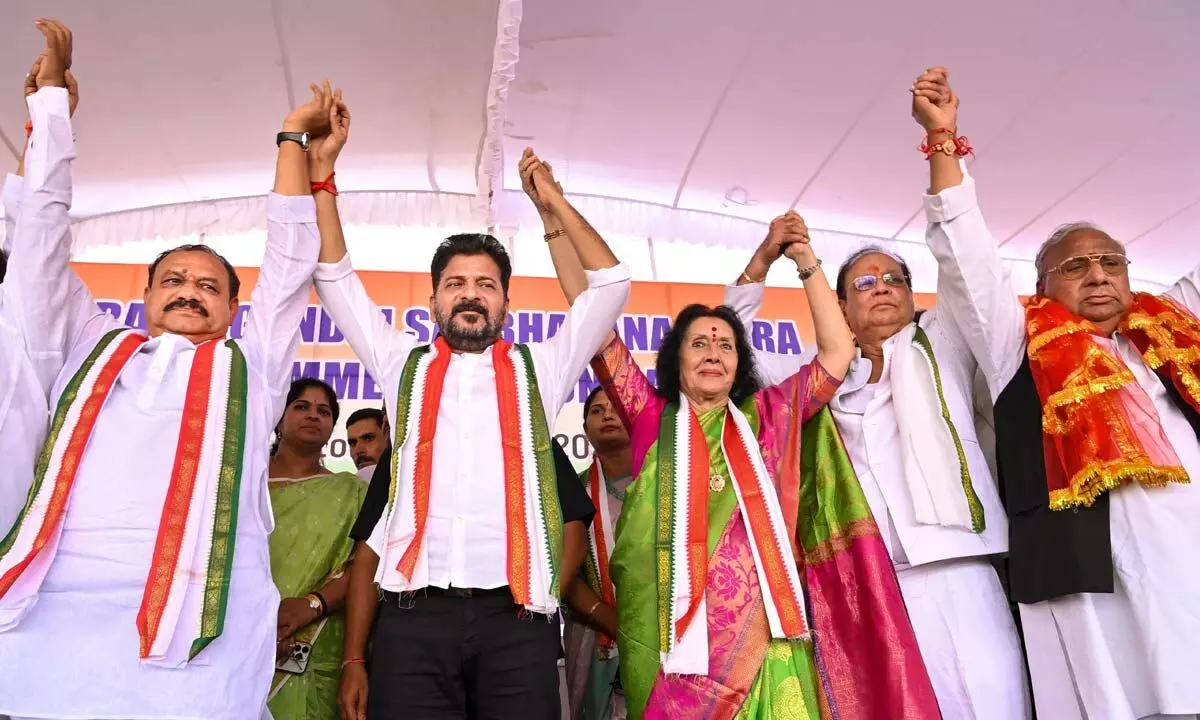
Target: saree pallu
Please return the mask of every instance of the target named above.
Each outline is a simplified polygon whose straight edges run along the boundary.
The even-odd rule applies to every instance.
[[[302,597],[323,585],[345,570],[353,548],[350,532],[361,506],[367,486],[354,473],[338,473],[299,480],[270,481],[269,491],[276,524],[269,541],[272,574],[282,598]],[[306,671],[301,676],[277,672],[273,678],[268,708],[277,720],[337,720],[339,716],[336,700],[341,673],[341,659],[344,634],[344,615],[337,613],[297,631],[294,641],[312,643],[312,649]]]
[[[636,480],[630,487],[617,531],[611,568],[618,595],[618,639],[622,678],[631,717],[720,720],[743,718],[924,720],[941,715],[884,545],[826,404],[836,386],[815,361],[781,385],[762,390],[739,407],[754,429],[780,498],[805,591],[812,632],[809,640],[772,640],[746,529],[730,487],[709,496],[709,564],[705,590],[710,656],[708,676],[668,676],[661,671],[657,586],[648,580],[656,575],[657,423],[663,405],[621,344],[613,343],[593,365],[631,430]],[[714,474],[726,473],[717,431],[720,425],[711,411],[700,416]]]

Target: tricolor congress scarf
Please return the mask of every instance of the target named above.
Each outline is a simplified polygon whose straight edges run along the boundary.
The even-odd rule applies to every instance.
[[[1038,295],[1026,307],[1027,345],[1030,367],[1043,409],[1042,421],[1050,508],[1057,510],[1092,505],[1098,495],[1133,480],[1148,486],[1162,486],[1169,482],[1189,483],[1189,477],[1160,427],[1149,428],[1132,417],[1157,417],[1150,399],[1121,358],[1094,341],[1101,332],[1093,323],[1076,316],[1060,303]],[[1167,298],[1135,292],[1130,310],[1117,329],[1136,347],[1148,367],[1168,378],[1192,408],[1200,410],[1200,323],[1193,315]]]
[[[173,467],[149,573],[136,621],[141,660],[174,668],[193,658],[221,634],[228,600],[236,531],[246,425],[247,373],[244,357],[235,342],[215,340],[198,345],[192,362]],[[92,432],[122,371],[148,338],[139,332],[121,329],[106,333],[66,386],[53,415],[50,429],[35,469],[35,477],[24,508],[0,546],[0,625],[14,626],[30,608],[55,557],[70,496]],[[187,592],[202,592],[202,598],[186,616],[183,612]],[[170,649],[176,636],[184,638],[185,653]],[[192,578],[203,578],[203,584],[192,585]]]
[[[616,596],[609,569],[609,563],[614,541],[614,523],[608,500],[606,480],[598,457],[584,474],[585,487],[598,514],[588,533],[589,544],[584,570],[589,585],[602,601],[611,607],[616,607]],[[618,654],[614,640],[597,631],[596,636],[598,652],[604,657],[614,657]]]
[[[708,497],[710,489],[709,453],[704,433],[686,398],[681,395],[678,403],[669,404],[663,412],[659,435],[660,473],[656,546],[660,605],[660,646],[663,650],[663,671],[674,674],[708,675],[709,658],[706,602]],[[750,540],[772,638],[803,638],[809,633],[803,591],[792,546],[775,486],[763,461],[756,436],[742,412],[730,400],[722,434],[722,448]]]
[[[563,524],[557,489],[549,430],[528,347],[498,340],[492,347],[503,454],[508,547],[508,581],[515,601],[530,611],[547,614],[557,612],[557,576],[561,558]],[[453,351],[441,336],[431,345],[417,346],[409,355],[402,374],[397,401],[397,417],[388,508],[384,518],[385,540],[376,579],[383,589],[396,592],[428,587],[427,549],[424,543],[433,465],[433,446],[444,380]],[[472,448],[460,448],[461,453],[470,453]]]

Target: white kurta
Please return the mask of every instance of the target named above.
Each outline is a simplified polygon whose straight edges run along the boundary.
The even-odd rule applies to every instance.
[[[1007,551],[1007,522],[985,454],[975,438],[974,363],[969,350],[933,310],[920,319],[933,346],[943,383],[943,392],[966,455],[974,487],[985,510],[987,530],[979,535],[964,529],[917,523],[904,476],[900,436],[889,374],[897,338],[884,342],[884,369],[879,382],[870,384],[871,363],[859,355],[829,406],[880,532],[897,570],[901,591],[943,715],[948,720],[1018,720],[1029,717],[1029,694],[1019,638],[1005,593],[989,556]],[[792,356],[757,350],[755,356],[757,370],[765,384],[776,384],[797,371],[809,354]],[[761,283],[726,287],[725,302],[736,309],[748,327],[761,304],[764,289]]]
[[[507,532],[503,454],[492,352],[452,354],[445,376],[433,444],[433,461],[425,541],[415,575],[421,576],[423,562],[428,580],[423,586],[491,589],[507,585]],[[551,424],[622,311],[630,290],[630,273],[622,263],[613,267],[586,273],[590,287],[577,297],[561,325],[547,341],[528,345],[545,415]],[[372,303],[346,255],[339,263],[319,265],[314,277],[320,299],[371,376],[381,384],[392,429],[402,427],[395,415],[400,382],[408,354],[417,343],[414,336],[388,324],[378,307]],[[386,529],[382,517],[367,543],[381,556]],[[415,453],[407,452],[401,459],[400,477],[408,477]],[[420,412],[419,398],[411,401],[411,412]]]
[[[97,421],[68,503],[59,549],[33,608],[0,629],[0,713],[41,718],[234,719],[259,718],[274,669],[275,634],[279,597],[270,575],[267,537],[273,525],[265,481],[271,432],[283,408],[319,246],[312,198],[271,196],[268,201],[268,243],[248,322],[239,343],[247,361],[249,385],[245,450],[230,592],[223,633],[191,663],[170,669],[139,662],[136,619],[150,565],[177,444],[186,385],[196,347],[187,339],[165,333],[148,341],[126,366]],[[48,374],[53,403],[101,336],[120,324],[97,307],[69,267],[70,162],[73,152],[65,91],[47,87],[29,99],[35,129],[27,163],[27,186],[13,240],[14,284],[6,289],[19,295],[25,324],[27,346],[42,359],[57,359],[58,372]]]
[[[1193,483],[1149,489],[1133,482],[1110,493],[1110,524],[1116,591],[1112,594],[1076,594],[1020,607],[1038,716],[1058,720],[1127,720],[1165,715],[1195,718],[1200,712],[1200,686],[1194,674],[1195,649],[1200,646],[1200,555],[1194,549],[1200,546],[1200,447],[1195,432],[1129,341],[1119,335],[1094,340],[1121,358],[1150,398],[1157,413],[1140,419],[1149,425],[1161,426]],[[939,292],[939,304],[950,305],[996,396],[1006,387],[1024,361],[1026,336],[1024,310],[1002,264],[976,201],[974,181],[967,176],[963,184],[926,199],[930,246],[948,283]],[[1194,312],[1200,311],[1200,269],[1179,281],[1167,294]]]
[[[22,508],[32,481],[36,456],[41,447],[47,428],[48,413],[46,392],[38,381],[33,362],[25,350],[19,317],[13,302],[5,303],[5,285],[0,284],[0,455],[6,468],[0,472],[0,534],[6,533]],[[21,178],[9,176],[4,183],[3,198],[5,213],[6,238],[12,239],[23,186]]]

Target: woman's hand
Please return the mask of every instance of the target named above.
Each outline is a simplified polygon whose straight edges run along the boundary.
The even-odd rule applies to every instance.
[[[280,601],[277,637],[281,639],[290,638],[299,630],[315,621],[319,618],[319,613],[312,608],[307,598],[287,598]]]

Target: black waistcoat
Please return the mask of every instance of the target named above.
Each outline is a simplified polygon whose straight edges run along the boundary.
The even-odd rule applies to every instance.
[[[1042,410],[1027,356],[1018,371],[998,397],[994,409],[1000,493],[1009,518],[1009,574],[1011,597],[1015,602],[1032,603],[1081,592],[1112,593],[1114,584],[1109,518],[1109,493],[1102,493],[1091,507],[1072,510],[1052,511],[1049,507],[1041,420]],[[1157,374],[1175,406],[1179,408],[1200,439],[1200,415],[1182,397],[1164,371]]]

